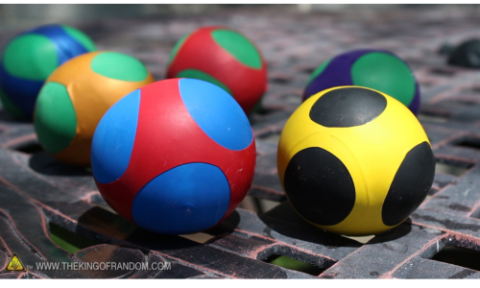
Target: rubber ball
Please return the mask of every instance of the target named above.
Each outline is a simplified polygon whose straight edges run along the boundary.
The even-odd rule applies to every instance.
[[[106,51],[99,51],[84,54],[70,60],[56,69],[46,81],[40,92],[35,106],[34,125],[39,142],[48,153],[58,160],[67,164],[82,166],[90,166],[90,152],[92,138],[96,127],[105,112],[114,104],[124,96],[141,87],[154,81],[153,77],[140,61],[126,54]]]
[[[325,230],[346,235],[368,235],[382,233],[402,223],[425,199],[433,183],[436,161],[428,138],[423,128],[415,116],[399,101],[380,91],[358,86],[341,86],[324,90],[308,98],[289,118],[281,134],[277,157],[277,167],[281,183],[292,206],[306,221]]]
[[[344,53],[330,59],[321,64],[311,75],[304,90],[303,99],[304,100],[319,92],[332,87],[349,85],[362,86],[378,90],[397,99],[406,106],[416,115],[420,107],[420,92],[418,84],[411,70],[406,63],[394,54],[386,50],[362,49]]]
[[[265,62],[258,48],[241,33],[226,27],[216,26],[214,27],[202,27],[182,37],[174,47],[171,53],[167,70],[167,78],[183,77],[203,80],[219,86],[233,96],[248,115],[256,105],[260,105],[261,98],[267,89],[267,70]]]
[[[480,39],[470,39],[463,42],[456,47],[452,48],[452,50],[447,60],[449,65],[469,68],[480,69]]]
[[[217,86],[202,80],[181,78],[158,81],[143,87],[129,94],[109,109],[100,122],[94,134],[91,156],[93,173],[98,189],[108,204],[120,215],[143,228],[160,234],[188,234],[204,230],[214,226],[232,213],[248,192],[253,178],[256,154],[253,133],[247,117],[236,101],[226,92]]]
[[[70,59],[79,55],[96,50],[95,46],[91,39],[80,31],[72,27],[64,25],[46,25],[22,33],[11,40],[6,46],[2,53],[0,67],[0,99],[5,109],[19,118],[31,119],[38,94],[45,81],[56,68]]]

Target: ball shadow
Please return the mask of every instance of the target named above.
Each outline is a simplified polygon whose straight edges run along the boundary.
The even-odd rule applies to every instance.
[[[92,174],[82,167],[70,166],[62,163],[52,157],[45,151],[41,151],[33,154],[30,158],[28,164],[31,169],[41,174],[47,175],[58,176],[91,176]]]
[[[387,242],[394,241],[407,235],[411,232],[412,228],[412,223],[410,218],[406,220],[400,225],[394,228],[383,233],[377,235],[368,242],[367,241],[366,245],[373,244],[383,243]]]
[[[363,245],[358,242],[340,235],[323,230],[310,224],[300,217],[288,201],[287,201],[263,214],[258,216],[260,219],[267,227],[266,231],[267,235],[271,236],[271,231],[274,231],[282,235],[304,241],[332,247],[359,247]]]
[[[309,223],[300,217],[288,201],[287,201],[264,214],[258,216],[268,227],[270,229],[282,235],[301,240],[326,246],[345,247],[360,247],[363,245],[376,244],[376,243],[392,241],[401,238],[410,233],[411,229],[411,220],[407,219],[404,223],[386,232],[374,236],[372,239],[365,243],[361,243],[357,241],[338,234],[329,232],[321,229]]]
[[[126,247],[133,247],[142,250],[145,254],[152,250],[156,250],[168,253],[170,255],[178,254],[187,255],[192,252],[189,250],[203,245],[176,235],[167,235],[155,233],[141,228],[127,220],[121,216],[97,206],[86,211],[78,218],[77,233],[84,235],[87,233],[95,234],[91,236],[99,240],[104,243],[110,243],[117,244],[120,239],[122,245]]]
[[[228,217],[213,227],[204,231],[204,232],[209,234],[215,236],[215,238],[208,241],[209,242],[223,238],[225,236],[230,234],[234,232],[235,228],[237,227],[240,222],[240,216],[239,214],[235,209]]]

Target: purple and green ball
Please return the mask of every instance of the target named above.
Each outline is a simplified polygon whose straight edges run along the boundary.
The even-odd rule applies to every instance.
[[[13,38],[5,47],[1,56],[0,65],[0,99],[4,108],[14,115],[20,118],[32,118],[36,99],[39,92],[44,82],[55,69],[62,64],[72,58],[82,54],[96,50],[96,48],[92,40],[82,32],[72,27],[65,25],[55,25],[42,26],[22,33]]]
[[[341,54],[322,63],[312,74],[308,81],[303,97],[304,100],[319,92],[333,87],[351,85],[362,86],[378,90],[395,98],[405,105],[416,115],[420,107],[420,94],[419,87],[411,70],[406,63],[394,54],[386,50],[363,49],[348,52]]]

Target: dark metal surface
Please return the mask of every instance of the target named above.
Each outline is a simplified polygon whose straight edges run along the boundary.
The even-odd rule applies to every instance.
[[[480,252],[480,71],[445,66],[444,56],[435,53],[443,42],[457,43],[465,38],[480,37],[480,20],[471,9],[447,9],[443,7],[373,12],[364,19],[353,13],[305,14],[264,6],[256,11],[234,10],[203,18],[198,16],[153,20],[109,20],[92,23],[81,28],[95,40],[100,49],[115,50],[133,55],[143,61],[158,79],[163,78],[169,53],[175,43],[183,34],[203,25],[226,25],[239,30],[255,42],[263,52],[269,67],[269,89],[264,98],[262,112],[252,117],[258,156],[255,176],[249,196],[282,203],[266,213],[258,214],[239,208],[224,222],[206,233],[213,236],[203,244],[184,237],[158,235],[139,229],[111,211],[98,192],[89,171],[60,164],[39,148],[31,123],[14,121],[5,111],[0,111],[0,270],[0,278],[300,278],[480,278],[480,271],[431,258],[448,245]],[[279,134],[288,117],[300,103],[302,90],[310,74],[318,64],[330,57],[348,50],[367,47],[391,50],[410,64],[421,86],[422,100],[420,119],[428,134],[439,164],[430,196],[403,225],[364,243],[314,228],[299,218],[286,200],[276,173],[276,150]],[[171,270],[157,271],[150,270],[54,271],[36,270],[34,262],[90,262],[94,261],[133,262],[171,262]],[[49,226],[50,222],[100,243],[71,254],[58,246],[50,239]],[[262,261],[273,255],[281,255],[313,264],[323,271],[318,275],[312,275],[276,266]],[[9,255],[17,254],[25,265],[30,265],[26,272],[5,272]],[[11,35],[0,35],[0,43],[5,43]]]

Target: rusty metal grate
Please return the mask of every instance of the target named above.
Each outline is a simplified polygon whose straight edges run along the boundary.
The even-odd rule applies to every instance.
[[[480,278],[479,266],[462,262],[462,254],[477,260],[480,247],[480,95],[478,87],[480,72],[445,66],[442,56],[434,53],[442,42],[457,43],[464,38],[480,36],[478,28],[480,20],[464,9],[451,14],[441,8],[386,11],[375,11],[368,19],[352,18],[349,13],[305,14],[263,6],[255,11],[231,9],[218,16],[145,20],[104,20],[83,26],[86,32],[102,29],[92,34],[100,49],[120,50],[142,59],[158,80],[162,79],[170,50],[178,38],[198,26],[222,24],[238,29],[259,45],[269,65],[269,89],[263,101],[264,109],[251,119],[255,133],[257,146],[257,163],[255,177],[249,194],[253,200],[270,200],[270,211],[258,213],[239,208],[221,224],[197,237],[156,235],[137,228],[113,212],[98,193],[89,170],[65,166],[52,159],[39,147],[31,124],[13,121],[7,113],[0,110],[0,270],[0,278],[303,278]],[[361,47],[373,47],[391,50],[411,63],[420,84],[423,98],[420,119],[430,138],[439,165],[430,196],[405,223],[387,233],[368,239],[353,239],[316,229],[299,218],[286,200],[276,173],[276,149],[278,136],[287,118],[301,102],[300,95],[310,73],[317,64],[338,53]],[[107,261],[126,262],[144,261],[149,262],[168,261],[173,264],[170,271],[38,271],[34,266],[25,272],[4,272],[8,259],[15,252],[26,266],[36,262]],[[50,222],[95,243],[71,253],[59,247],[50,236]],[[270,263],[279,256],[294,259],[316,267],[318,274],[288,269]],[[156,33],[151,38],[145,37],[144,28]],[[142,50],[135,49],[140,41],[144,44]],[[8,39],[0,34],[0,45]]]

